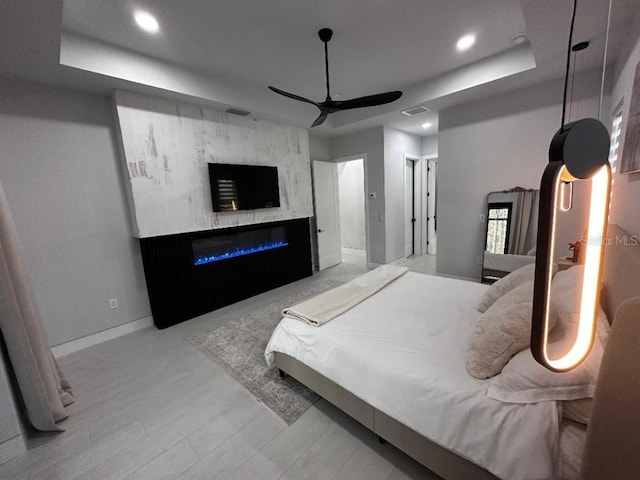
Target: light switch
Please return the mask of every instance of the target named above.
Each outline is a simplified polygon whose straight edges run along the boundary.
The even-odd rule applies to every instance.
[[[480,223],[485,223],[485,218],[486,218],[485,214],[480,214],[478,217],[479,224]]]

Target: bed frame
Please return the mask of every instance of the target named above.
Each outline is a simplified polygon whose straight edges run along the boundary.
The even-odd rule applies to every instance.
[[[632,236],[615,225],[610,225],[607,234],[608,245],[605,251],[604,285],[602,297],[603,307],[612,323],[599,374],[583,454],[581,478],[585,480],[623,480],[637,477],[640,470],[640,442],[637,435],[640,430],[640,383],[637,378],[640,367],[640,247],[637,236]]]
[[[281,375],[288,374],[339,408],[378,435],[381,441],[387,441],[441,477],[453,480],[480,480],[497,478],[485,469],[436,444],[388,416],[301,362],[288,355],[275,352],[275,366],[280,369]],[[621,417],[619,428],[625,429],[620,438],[625,438],[637,451],[637,445],[634,441],[640,428],[640,416],[637,412],[637,407],[640,403],[640,387],[635,376],[622,383],[618,375],[609,373],[605,378],[606,354],[596,393],[596,398],[588,432],[583,467],[594,473],[592,479],[633,478],[624,476],[616,477],[611,475],[610,467],[622,468],[610,459],[610,443],[603,445],[601,439],[611,442],[610,435],[599,434],[601,430],[611,432],[609,417],[612,411],[619,412],[615,398],[621,388],[628,388],[629,383],[635,383],[634,411],[638,421],[632,423]],[[603,308],[611,321],[620,307],[625,304],[621,312],[626,317],[640,318],[640,249],[633,237],[616,225],[608,225],[603,274],[604,282],[601,297]],[[626,336],[622,339],[632,351],[636,351],[637,366],[640,370],[640,321],[638,321],[637,335],[631,338],[638,339],[636,344],[626,340]],[[640,470],[640,456],[635,454],[636,461],[634,475]],[[603,398],[598,407],[598,394]],[[613,344],[615,327],[611,334]],[[631,369],[629,375],[635,375]],[[607,474],[602,476],[604,470]]]

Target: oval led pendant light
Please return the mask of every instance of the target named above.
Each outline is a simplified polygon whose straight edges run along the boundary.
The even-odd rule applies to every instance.
[[[538,362],[550,370],[557,372],[567,371],[578,365],[586,358],[592,347],[595,335],[603,254],[603,238],[606,232],[610,194],[611,170],[608,160],[610,142],[608,130],[599,120],[587,118],[564,125],[571,48],[577,1],[575,0],[569,39],[562,119],[562,126],[552,139],[549,151],[549,163],[545,169],[541,180],[532,319],[531,350],[534,357]],[[590,182],[590,192],[586,237],[583,242],[585,251],[582,284],[579,302],[580,309],[577,333],[571,348],[556,358],[551,358],[548,347],[552,271],[554,263],[556,227],[564,212],[571,210],[573,202],[573,185],[577,182]]]
[[[607,222],[611,172],[608,160],[609,146],[609,135],[605,126],[597,120],[588,118],[571,123],[558,131],[552,140],[549,155],[550,161],[543,174],[541,185],[533,305],[531,349],[534,359],[552,371],[566,371],[581,363],[589,352],[593,343],[598,304],[599,285],[603,252],[602,244]],[[571,191],[574,182],[589,182],[591,186],[587,232],[585,240],[585,260],[581,294],[578,330],[573,346],[559,358],[550,358],[548,350],[549,317],[552,271],[554,258],[556,226],[562,214],[572,208],[572,198],[564,192]]]

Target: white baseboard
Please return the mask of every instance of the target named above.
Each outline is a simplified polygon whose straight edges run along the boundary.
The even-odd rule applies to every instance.
[[[21,434],[10,439],[0,444],[0,465],[5,463],[17,456],[27,451]]]
[[[151,315],[128,323],[105,330],[68,342],[55,346],[51,348],[53,355],[57,358],[65,356],[69,354],[109,340],[122,336],[153,325],[153,319]]]

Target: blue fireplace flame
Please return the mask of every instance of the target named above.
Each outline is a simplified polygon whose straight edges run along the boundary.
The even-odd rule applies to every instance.
[[[284,247],[288,245],[288,243],[283,241],[273,242],[259,245],[255,247],[245,248],[239,248],[234,250],[212,255],[200,255],[195,258],[194,265],[197,266],[247,255]]]

